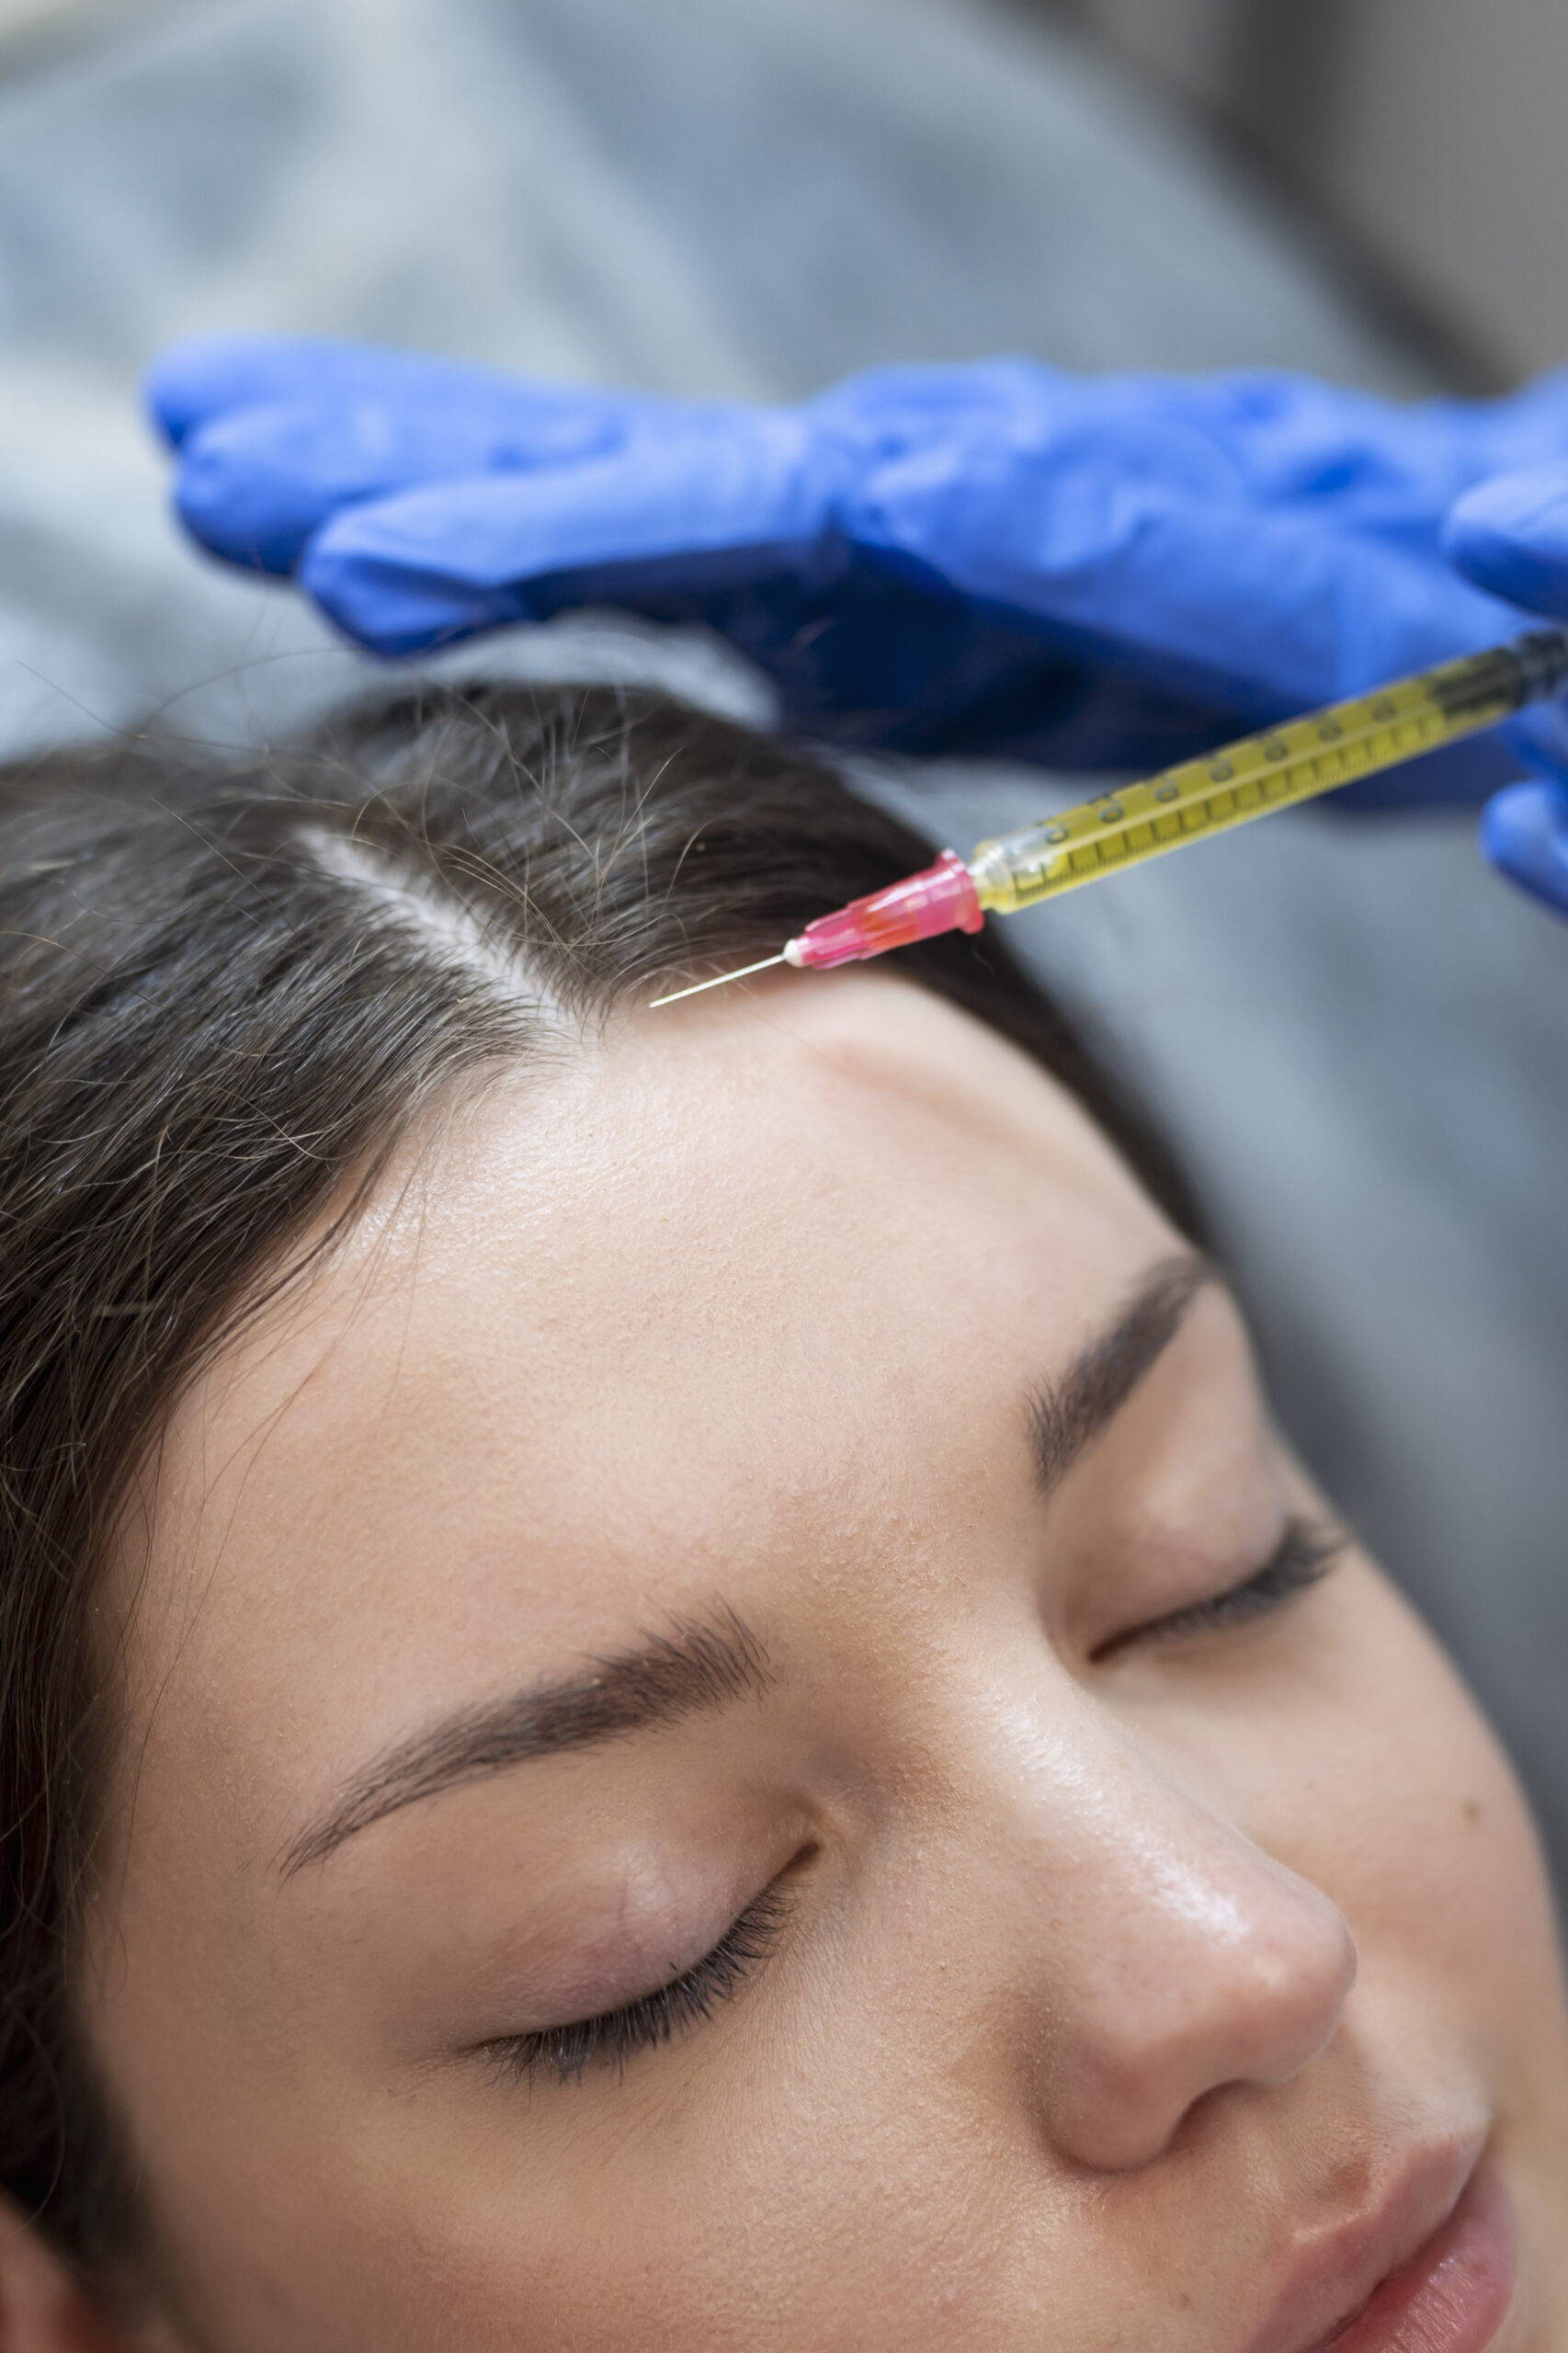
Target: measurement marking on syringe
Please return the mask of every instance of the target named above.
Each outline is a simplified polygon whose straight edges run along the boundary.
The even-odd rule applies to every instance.
[[[1191,841],[1234,827],[1272,808],[1312,798],[1499,720],[1518,706],[1516,656],[1455,665],[1365,701],[1304,718],[1065,813],[1042,826],[977,851],[974,872],[986,904],[1002,910],[1031,904]],[[1000,872],[988,863],[988,856],[1006,859]]]

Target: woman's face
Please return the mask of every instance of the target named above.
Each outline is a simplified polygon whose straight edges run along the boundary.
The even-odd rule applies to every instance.
[[[1568,2066],[1553,1936],[1537,1855],[1509,1773],[1443,1659],[1362,1553],[1335,1550],[1324,1507],[1269,1427],[1237,1315],[1062,1091],[982,1027],[894,979],[851,974],[627,1021],[460,1110],[302,1292],[262,1320],[178,1410],[106,1608],[129,1609],[130,1722],[88,1969],[90,2028],[144,2171],[161,2318],[135,2341],[239,2353],[1545,2353],[1568,2342]]]

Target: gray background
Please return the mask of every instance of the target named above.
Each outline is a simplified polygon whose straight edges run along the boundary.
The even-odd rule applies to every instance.
[[[1079,23],[1205,112],[1272,165],[1434,324],[1449,331],[1474,374],[1501,377],[1557,364],[1568,354],[1568,148],[1562,132],[1568,82],[1568,12],[1559,0],[1032,0],[1041,10]]]
[[[0,54],[0,746],[12,750],[144,716],[231,745],[275,735],[370,673],[280,591],[222,574],[183,547],[165,514],[165,466],[136,415],[137,372],[163,339],[193,328],[267,325],[398,338],[548,372],[699,392],[788,397],[865,361],[1023,350],[1080,368],[1278,361],[1412,393],[1434,381],[1434,342],[1381,325],[1335,264],[1334,244],[1213,146],[1200,128],[1051,12],[955,0],[152,0],[75,9],[13,0]],[[1280,1410],[1314,1465],[1453,1643],[1514,1742],[1561,1862],[1568,1860],[1568,1282],[1557,1200],[1568,1154],[1568,933],[1493,881],[1460,819],[1342,820],[1303,813],[1018,921],[1011,931],[1147,1088],[1191,1160],[1256,1322]],[[765,717],[765,688],[703,642],[578,623],[510,635],[480,660],[556,674],[653,676]],[[960,846],[1077,792],[1072,780],[955,767],[881,777]],[[1526,306],[1539,350],[1560,346],[1551,312]]]

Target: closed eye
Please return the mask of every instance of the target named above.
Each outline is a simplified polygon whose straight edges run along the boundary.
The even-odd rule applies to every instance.
[[[528,2084],[542,2075],[565,2083],[604,2067],[621,2076],[631,2058],[668,2042],[709,2019],[772,1956],[790,1909],[790,1902],[775,1881],[742,1913],[706,1956],[669,1984],[615,2009],[563,2025],[488,2041],[481,2048],[500,2083]],[[1208,1599],[1184,1607],[1106,1642],[1091,1654],[1101,1665],[1132,1651],[1231,1631],[1273,1614],[1326,1577],[1349,1546],[1346,1533],[1330,1525],[1292,1517],[1270,1559],[1244,1581]]]
[[[489,2040],[481,2047],[481,2055],[491,2062],[495,2081],[517,2085],[547,2075],[563,2083],[577,2080],[592,2070],[611,2069],[619,2077],[631,2058],[672,2040],[710,2018],[715,2009],[734,1996],[756,1971],[772,1956],[791,1904],[776,1881],[761,1893],[705,1957],[670,1984],[613,2010],[556,2027]]]
[[[1093,1664],[1104,1664],[1136,1648],[1167,1644],[1239,1628],[1273,1613],[1324,1579],[1349,1547],[1346,1533],[1330,1525],[1293,1517],[1287,1524],[1282,1540],[1269,1560],[1244,1581],[1207,1600],[1185,1607],[1103,1643],[1092,1654]]]

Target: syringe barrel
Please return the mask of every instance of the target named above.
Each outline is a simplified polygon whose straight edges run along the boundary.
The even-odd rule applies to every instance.
[[[1142,780],[1111,788],[1078,806],[977,847],[970,865],[981,904],[986,911],[1011,913],[1280,807],[1304,801],[1483,730],[1568,686],[1568,637],[1556,630],[1538,631],[1269,729]]]

